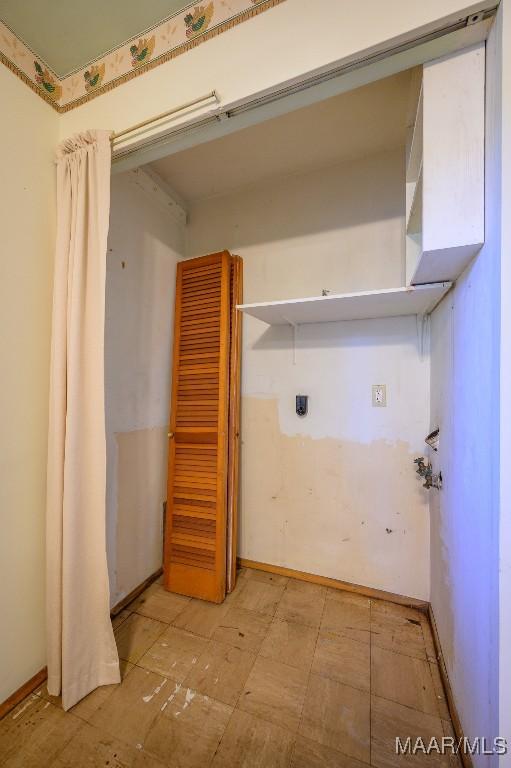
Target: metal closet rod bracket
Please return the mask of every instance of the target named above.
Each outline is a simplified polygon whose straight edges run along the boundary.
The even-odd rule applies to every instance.
[[[212,90],[211,92],[179,105],[157,115],[135,124],[121,131],[112,133],[110,137],[111,143],[126,135],[151,125],[171,116],[209,100],[214,99],[217,104],[220,104],[220,98],[216,90]]]

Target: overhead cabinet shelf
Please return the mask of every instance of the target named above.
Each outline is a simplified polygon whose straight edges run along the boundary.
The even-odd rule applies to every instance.
[[[452,286],[450,282],[437,283],[382,290],[314,297],[281,301],[238,305],[237,309],[270,325],[299,325],[309,323],[334,322],[412,315],[428,315]]]
[[[414,125],[410,138],[406,176],[406,268],[407,282],[415,285],[457,279],[484,242],[484,109],[485,49],[482,43],[424,65]]]

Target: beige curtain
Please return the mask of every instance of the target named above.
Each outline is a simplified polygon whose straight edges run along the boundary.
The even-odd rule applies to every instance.
[[[104,330],[106,255],[110,200],[110,177],[111,157],[109,133],[105,131],[90,131],[65,141],[57,151],[57,238],[53,306],[48,461],[47,517],[47,641],[48,691],[55,696],[62,692],[62,705],[66,710],[98,686],[119,682],[119,662],[109,614],[109,589],[107,568],[105,520],[106,462],[104,394]]]

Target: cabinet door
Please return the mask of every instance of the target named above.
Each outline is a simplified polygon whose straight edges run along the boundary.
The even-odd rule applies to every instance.
[[[177,274],[170,429],[169,438],[169,465],[164,567],[166,588],[175,592],[216,602],[224,600],[226,587],[226,541],[228,408],[231,256],[226,251],[178,263]]]

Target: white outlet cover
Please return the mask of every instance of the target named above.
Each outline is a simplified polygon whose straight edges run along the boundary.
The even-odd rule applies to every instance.
[[[373,384],[372,387],[372,407],[386,407],[386,384]]]

